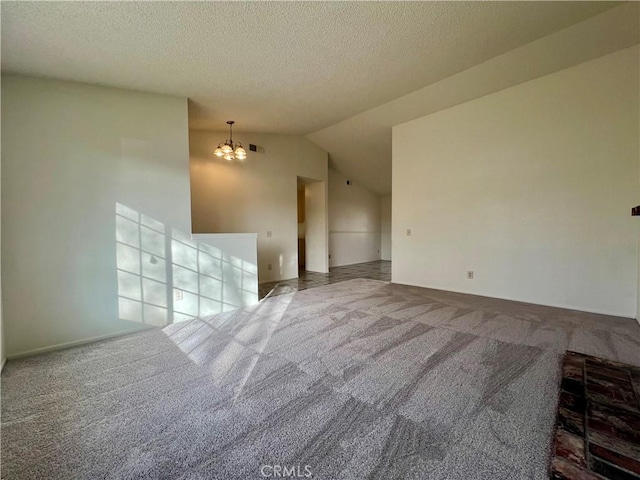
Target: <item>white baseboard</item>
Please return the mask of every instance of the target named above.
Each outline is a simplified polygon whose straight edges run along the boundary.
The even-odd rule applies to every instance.
[[[483,297],[488,298],[492,298],[529,304],[582,312],[617,317],[628,319],[634,318],[623,312],[612,312],[593,309],[564,304],[542,303],[522,298],[516,298],[505,296],[499,296],[482,294],[469,291],[457,290],[449,289],[441,287],[427,285],[395,282],[392,278],[391,283],[443,291]]]
[[[283,279],[276,279],[259,281],[258,284],[260,285],[270,283],[287,281],[292,280],[296,280],[300,277],[293,277],[295,278]]]
[[[99,341],[113,338],[144,331],[151,329],[158,328],[158,327],[147,326],[133,329],[119,332],[75,341],[58,344],[8,355],[7,359],[11,360],[28,357],[53,351],[65,349]]]

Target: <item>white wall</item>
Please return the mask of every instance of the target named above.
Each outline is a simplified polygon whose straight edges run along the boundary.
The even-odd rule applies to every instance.
[[[329,243],[330,267],[380,260],[381,219],[380,208],[380,197],[354,182],[347,186],[347,178],[334,170],[329,169]]]
[[[392,280],[396,282],[632,317],[636,315],[638,290],[638,225],[628,210],[639,201],[639,80],[638,65],[638,45],[393,128],[393,253]],[[466,279],[467,270],[475,271],[475,280]],[[412,229],[412,236],[405,236],[408,228]]]
[[[258,233],[258,260],[260,281],[272,281],[298,277],[297,252],[298,231],[297,218],[297,176],[322,181],[326,186],[328,157],[327,153],[305,138],[298,136],[244,133],[234,133],[234,141],[240,141],[248,149],[250,143],[261,147],[259,152],[248,152],[248,157],[244,162],[229,162],[212,155],[215,147],[228,136],[228,131],[215,132],[191,130],[190,136],[192,221],[194,233]],[[266,237],[269,230],[272,236]],[[270,263],[273,270],[267,269]]]
[[[315,272],[328,273],[328,229],[327,206],[327,191],[326,182],[315,182],[305,184],[305,270]]]
[[[240,306],[258,304],[257,249],[257,234],[192,234],[196,249],[200,250],[200,256],[198,264],[193,270],[197,270],[199,274],[199,282],[196,286],[200,291],[198,308],[193,308],[194,312],[186,312],[186,317],[193,316],[204,316],[214,314],[220,311],[232,310]],[[217,296],[206,292],[208,286],[209,292],[222,290]],[[222,299],[222,305],[208,300]],[[182,306],[174,297],[173,303]],[[174,288],[180,287],[174,283]]]
[[[392,209],[392,199],[391,195],[380,197],[381,221],[381,259],[384,260],[391,261],[391,250],[392,252],[391,243]]]
[[[5,359],[4,337],[3,330],[4,332],[3,321],[2,295],[1,282],[1,264],[1,237],[2,239],[1,230],[1,220],[0,223],[0,373],[4,366],[6,358]],[[0,213],[1,211],[1,175],[0,176]],[[1,106],[1,100],[0,103]],[[1,125],[1,119],[0,122]],[[1,173],[1,167],[0,172]]]
[[[219,279],[245,272],[237,259],[191,240],[187,99],[124,90],[16,76],[2,77],[2,272],[6,350],[9,356],[111,336],[203,313],[236,307],[232,298],[243,297],[244,291],[227,292]],[[173,286],[182,290],[183,298],[173,302]]]

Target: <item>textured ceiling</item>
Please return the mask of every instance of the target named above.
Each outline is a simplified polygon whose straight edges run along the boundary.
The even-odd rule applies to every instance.
[[[552,33],[616,7],[617,3],[603,2],[2,2],[2,70],[6,71],[183,96],[190,98],[190,128],[223,130],[226,119],[235,119],[237,131],[306,134],[329,151],[335,166],[377,193],[387,193],[390,187],[390,153],[388,140],[383,140],[385,170],[373,170],[381,160],[370,162],[364,152],[379,153],[379,122],[368,129],[368,117],[356,124],[362,149],[351,151],[341,148],[326,129],[353,117]],[[340,126],[335,137],[349,143],[348,130]],[[390,140],[390,125],[384,125]],[[376,181],[376,175],[389,178]]]
[[[237,130],[307,134],[408,93],[540,37],[611,8],[615,4],[594,2],[149,2],[2,2],[2,70],[190,97],[192,128],[221,128],[230,117],[237,121]]]
[[[361,113],[306,136],[311,140],[329,152],[332,166],[377,194],[384,195],[391,193],[392,155],[392,127],[400,124],[560,70],[636,44],[640,41],[640,2],[628,3],[530,43],[392,101]]]

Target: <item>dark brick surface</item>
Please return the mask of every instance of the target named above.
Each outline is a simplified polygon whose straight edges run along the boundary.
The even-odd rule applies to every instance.
[[[640,368],[579,354],[568,352],[564,358],[563,375],[556,419],[556,431],[549,478],[559,480],[640,480],[640,393],[638,389],[640,382]]]
[[[566,431],[582,437],[584,437],[584,415],[573,412],[564,408],[560,407],[557,414],[557,423],[558,427]]]
[[[640,475],[640,462],[634,460],[630,458],[593,443],[589,443],[589,451],[592,457],[598,457],[608,462],[624,468],[628,471]]]

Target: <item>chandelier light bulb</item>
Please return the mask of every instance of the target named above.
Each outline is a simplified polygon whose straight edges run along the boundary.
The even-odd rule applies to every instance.
[[[246,157],[246,151],[242,146],[241,144],[238,144],[234,152],[237,157],[241,157],[242,156]]]
[[[237,158],[239,160],[245,160],[247,157],[247,152],[239,141],[235,146],[233,142],[232,131],[232,127],[235,122],[233,121],[229,121],[225,122],[229,125],[229,139],[219,144],[217,148],[214,151],[214,156],[221,157],[228,161],[231,161]]]

